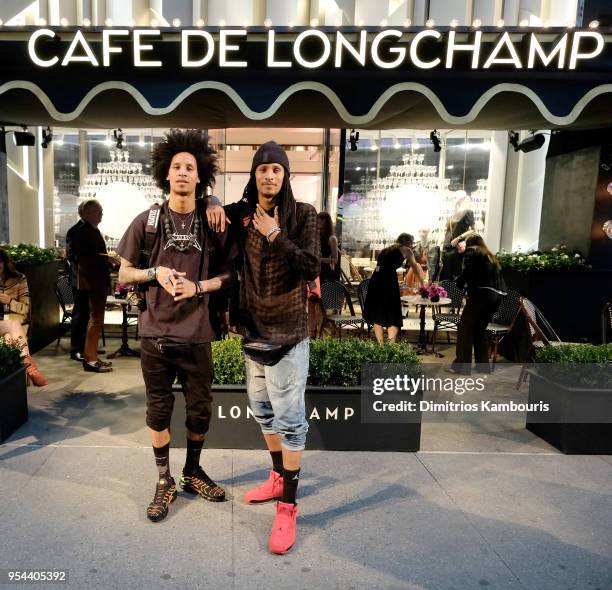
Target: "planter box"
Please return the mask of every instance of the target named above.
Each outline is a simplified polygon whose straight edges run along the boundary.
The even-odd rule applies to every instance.
[[[580,414],[581,408],[588,407],[591,415],[610,416],[610,410],[612,391],[570,388],[558,383],[554,383],[529,369],[530,373],[528,403],[544,402],[550,404],[552,412],[560,416],[560,420],[553,423],[538,422],[534,416],[527,413],[526,428],[565,454],[612,454],[612,423],[569,422]]]
[[[43,264],[30,266],[19,267],[19,271],[26,275],[30,296],[31,322],[29,338],[30,351],[32,355],[57,339],[59,324],[59,306],[54,289],[58,274],[58,260]]]
[[[513,289],[534,302],[544,315],[562,340],[570,342],[580,342],[584,340],[594,343],[599,343],[601,338],[601,311],[603,306],[610,298],[612,291],[612,271],[538,271],[520,272],[513,269],[503,269],[503,275],[508,288]]]
[[[0,379],[0,443],[4,442],[11,435],[22,425],[27,421],[28,417],[27,391],[26,382],[25,367],[21,367],[17,371],[6,377]]]
[[[369,424],[361,422],[361,388],[323,387],[308,386],[306,390],[306,415],[309,425],[306,450],[390,451],[420,451],[421,422],[406,424]],[[209,448],[255,449],[266,449],[260,427],[253,417],[248,402],[245,385],[213,385],[213,413],[205,444]],[[175,386],[176,399],[171,426],[173,446],[184,447],[186,443],[184,400],[179,386]]]

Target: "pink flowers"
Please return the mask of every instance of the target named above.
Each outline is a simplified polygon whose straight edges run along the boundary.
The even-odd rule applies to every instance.
[[[447,297],[448,295],[445,289],[436,283],[433,283],[428,286],[422,287],[419,289],[419,293],[422,297],[432,299],[438,300],[442,297]]]

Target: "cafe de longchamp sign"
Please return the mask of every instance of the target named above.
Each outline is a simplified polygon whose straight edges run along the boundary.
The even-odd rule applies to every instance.
[[[379,29],[323,30],[315,28],[293,31],[269,29],[254,31],[242,28],[198,29],[108,28],[89,31],[80,29],[64,30],[40,28],[30,34],[27,43],[28,55],[33,65],[45,69],[75,67],[112,68],[117,59],[136,68],[162,69],[170,67],[187,69],[228,68],[249,70],[253,61],[269,70],[367,69],[378,70],[453,70],[460,64],[463,69],[478,70],[579,70],[585,64],[598,58],[606,49],[609,42],[602,32],[591,30],[540,30],[536,32],[513,30],[486,31],[480,30],[438,30],[434,28],[405,30],[391,28]],[[177,44],[177,51],[160,51],[160,45]],[[252,36],[258,42],[246,44]]]

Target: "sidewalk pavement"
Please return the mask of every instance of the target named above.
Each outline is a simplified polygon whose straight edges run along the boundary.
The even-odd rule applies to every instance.
[[[469,432],[469,428],[444,440],[443,425],[424,426],[424,450],[418,453],[394,453],[309,451],[305,453],[299,492],[298,543],[285,557],[267,553],[267,541],[274,512],[273,504],[248,506],[241,501],[245,491],[266,477],[270,459],[266,451],[204,450],[202,464],[227,491],[229,502],[215,504],[181,493],[163,523],[149,523],[144,512],[153,494],[156,472],[143,421],[142,390],[137,359],[117,359],[112,375],[84,374],[77,364],[57,356],[51,348],[36,357],[52,383],[43,390],[29,389],[31,420],[0,448],[0,539],[0,569],[69,569],[69,587],[80,589],[122,588],[309,589],[313,588],[462,590],[467,589],[612,590],[612,456],[564,456],[517,425],[499,425],[485,433]],[[171,466],[175,478],[180,474],[185,450],[172,449]],[[44,583],[19,587],[45,588]]]

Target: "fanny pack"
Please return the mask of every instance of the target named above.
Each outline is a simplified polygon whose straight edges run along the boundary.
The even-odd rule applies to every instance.
[[[294,345],[283,345],[266,343],[262,342],[245,340],[243,338],[242,347],[244,352],[252,361],[268,366],[272,366],[278,363],[281,359]]]
[[[160,338],[155,341],[155,345],[159,352],[165,357],[171,359],[184,358],[190,356],[192,353],[192,345],[188,343],[180,343],[174,342],[161,338]]]

